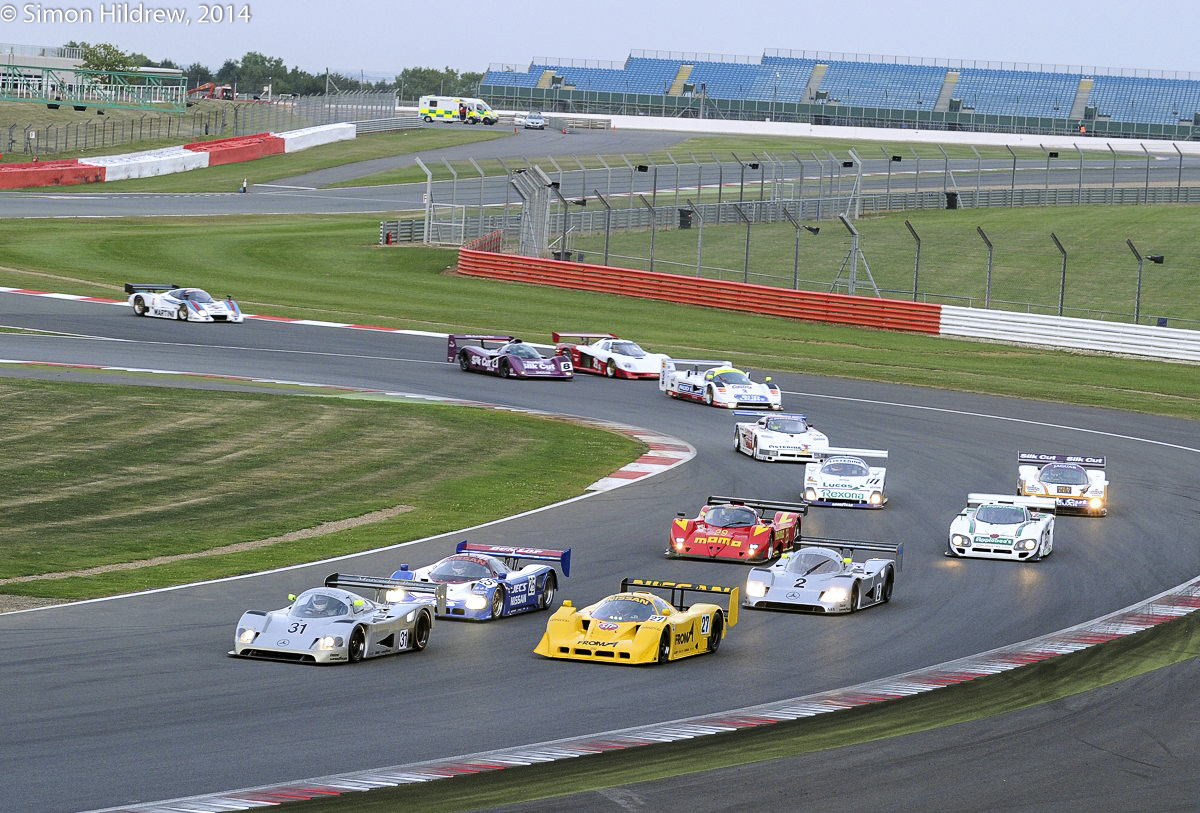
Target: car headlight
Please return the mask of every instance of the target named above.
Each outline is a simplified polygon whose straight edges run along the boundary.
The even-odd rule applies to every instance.
[[[747,552],[751,555],[755,555],[759,549],[760,546],[756,544],[750,544]]]
[[[1035,549],[1038,543],[1036,539],[1023,539],[1018,541],[1017,546],[1017,550],[1030,551]]]
[[[969,537],[961,534],[953,534],[951,537],[951,544],[958,547],[971,547],[971,541]]]
[[[1088,502],[1091,509],[1101,509],[1104,505],[1104,501],[1103,497],[1091,497]]]
[[[323,636],[318,643],[318,649],[322,651],[328,651],[333,649],[339,645],[340,639],[333,636]]]
[[[879,492],[872,492],[868,499],[869,503],[873,505],[877,505],[882,504],[882,494]]]
[[[466,607],[471,610],[482,610],[488,606],[488,597],[483,594],[470,594],[466,600]]]
[[[396,588],[385,591],[385,602],[394,603],[402,602],[406,596],[405,590]]]
[[[239,630],[238,635],[238,642],[245,644],[252,643],[258,633],[257,630],[250,628],[244,628]]]
[[[681,551],[684,549],[685,541],[683,538],[677,538],[675,541],[674,546],[677,551]]]
[[[804,492],[804,499],[807,501],[817,501],[817,493],[815,489],[810,487],[807,487]]]
[[[824,602],[835,604],[844,602],[849,598],[849,593],[847,589],[843,587],[831,587],[822,592],[820,599]]]
[[[767,589],[767,585],[765,582],[754,580],[748,580],[746,587],[746,595],[749,596],[759,598],[765,596]]]

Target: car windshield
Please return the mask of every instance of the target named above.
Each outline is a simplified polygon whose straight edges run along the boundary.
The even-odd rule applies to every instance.
[[[207,292],[200,289],[182,289],[175,292],[174,296],[178,299],[191,301],[199,303],[210,303],[214,300]]]
[[[632,341],[617,341],[610,344],[610,351],[615,354],[627,356],[635,358],[643,358],[646,354],[644,350],[636,343]]]
[[[461,554],[457,554],[446,558],[437,564],[429,574],[430,579],[437,582],[454,583],[459,583],[493,577],[496,575],[486,558]]]
[[[786,568],[789,572],[801,575],[813,575],[837,573],[842,569],[839,559],[831,553],[823,550],[803,550],[790,557]]]
[[[656,615],[666,615],[669,609],[665,602],[652,596],[634,596],[625,595],[611,597],[603,601],[590,613],[593,620],[622,622],[627,621],[644,622]]]
[[[723,528],[746,527],[755,525],[757,521],[757,514],[753,509],[743,506],[723,506],[710,507],[704,517],[704,523],[713,527]]]
[[[526,344],[522,343],[511,343],[505,347],[504,352],[521,359],[536,359],[541,358],[540,354],[533,348]]]
[[[832,459],[825,462],[821,469],[823,474],[840,477],[864,477],[868,475],[868,468],[863,461],[852,459]]]
[[[975,519],[979,522],[997,525],[1015,525],[1026,521],[1027,517],[1025,508],[1013,505],[982,505],[976,510]]]
[[[722,384],[729,385],[745,385],[753,383],[747,374],[741,371],[735,370],[728,370],[715,376],[714,380]]]
[[[1068,464],[1050,464],[1043,467],[1039,476],[1040,482],[1051,484],[1076,485],[1086,485],[1088,481],[1087,473],[1082,467]]]
[[[291,608],[291,616],[306,618],[335,617],[347,614],[348,608],[346,604],[336,597],[322,592],[311,592],[300,595]]]
[[[771,431],[788,434],[802,434],[808,432],[808,427],[805,420],[797,418],[783,418],[773,417],[766,420],[766,428]]]

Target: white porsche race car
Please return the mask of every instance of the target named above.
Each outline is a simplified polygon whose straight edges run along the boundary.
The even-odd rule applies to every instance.
[[[781,410],[781,392],[768,376],[763,382],[755,382],[744,372],[732,367],[729,361],[669,359],[663,361],[659,377],[659,389],[670,397],[701,402],[708,405],[729,408],[749,408]]]
[[[805,415],[784,413],[764,416],[762,414],[738,410],[733,415],[756,417],[754,422],[740,422],[735,424],[735,450],[747,454],[757,460],[773,461],[808,461],[817,459],[818,454],[828,449],[828,437],[810,424]]]
[[[886,468],[882,466],[870,466],[864,458],[887,459],[888,453],[884,450],[827,448],[815,455],[816,460],[805,465],[804,499],[808,504],[817,505],[868,508],[882,508],[887,502],[885,487]]]
[[[181,287],[173,284],[126,284],[123,289],[130,295],[128,301],[136,316],[149,316],[187,321],[240,323],[245,320],[237,303],[231,299],[217,300],[202,289]]]
[[[663,362],[670,358],[666,354],[645,352],[636,342],[618,337],[610,333],[568,333],[554,332],[551,337],[556,344],[556,353],[570,358],[576,372],[585,372],[615,378],[639,379],[659,377]],[[575,343],[563,341],[566,336],[581,340],[594,340],[589,343]]]
[[[1015,497],[1007,495],[973,493],[968,495],[967,506],[951,522],[948,537],[947,556],[1036,561],[1050,555],[1053,550],[1054,514],[1055,507],[1054,500],[1034,497]]]
[[[1053,499],[1059,512],[1067,510],[1106,517],[1108,509],[1108,483],[1105,472],[1105,458],[1084,456],[1019,452],[1016,493],[1021,496],[1042,497]]]

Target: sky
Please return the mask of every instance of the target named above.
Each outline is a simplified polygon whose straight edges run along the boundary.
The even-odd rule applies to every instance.
[[[770,0],[689,0],[635,0],[523,2],[373,0],[255,0],[222,4],[175,0],[133,0],[129,2],[0,0],[0,44],[56,46],[70,41],[113,44],[122,51],[143,53],[156,62],[167,58],[183,66],[198,62],[215,71],[225,61],[255,51],[316,75],[328,69],[352,77],[390,80],[406,67],[452,68],[460,72],[484,72],[492,65],[510,64],[522,69],[536,58],[588,61],[599,66],[622,62],[633,52],[661,52],[670,57],[701,54],[731,56],[754,62],[767,50],[895,56],[1083,68],[1094,67],[1190,73],[1200,79],[1200,4],[1194,0],[1142,0],[1132,3],[1029,0],[984,3],[943,0],[836,0],[824,3]],[[155,11],[181,19],[156,21],[150,17]]]

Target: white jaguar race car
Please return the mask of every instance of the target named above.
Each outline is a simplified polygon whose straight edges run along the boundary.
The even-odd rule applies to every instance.
[[[427,646],[436,611],[445,611],[446,585],[404,583],[399,580],[334,573],[326,578],[324,585],[289,597],[291,605],[275,611],[246,611],[240,618],[235,631],[233,656],[320,664],[353,663],[368,658],[408,651],[422,651]],[[423,604],[409,598],[414,591],[432,594],[435,604]],[[374,592],[375,600],[367,599],[345,588],[365,589]]]
[[[1106,517],[1108,509],[1108,483],[1105,472],[1105,458],[1069,455],[1019,452],[1016,493],[1021,496],[1042,497],[1053,499],[1059,512],[1072,511]]]
[[[221,300],[215,299],[203,289],[182,287],[172,284],[127,284],[123,287],[129,295],[129,303],[135,315],[173,319],[184,321],[241,323],[244,317],[237,303],[231,299]]]
[[[733,368],[730,361],[693,360],[673,359],[668,358],[663,361],[659,376],[659,389],[670,397],[701,402],[708,405],[729,408],[749,408],[781,410],[781,392],[768,376],[761,382],[755,382],[743,371]]]
[[[551,337],[556,344],[556,354],[569,357],[576,372],[585,372],[615,378],[638,379],[659,377],[663,362],[669,358],[666,354],[645,352],[636,342],[618,337],[610,333],[568,333],[554,332]],[[564,341],[565,336],[585,341],[592,340],[588,343],[576,343]]]
[[[753,568],[748,575],[743,597],[744,606],[753,608],[818,613],[851,613],[863,608],[890,602],[897,572],[902,566],[903,545],[833,539],[809,538],[799,550],[785,553],[770,566]],[[865,552],[869,558],[856,560],[854,556]]]
[[[887,502],[885,487],[886,468],[882,466],[870,466],[864,458],[887,460],[888,453],[884,450],[828,448],[814,454],[815,460],[805,465],[804,501],[813,505],[871,508],[882,508]]]
[[[1035,561],[1050,555],[1053,550],[1055,500],[1035,497],[1017,497],[1006,495],[973,493],[968,495],[967,506],[951,521],[946,556]]]
[[[756,420],[752,422],[739,422],[735,424],[735,450],[746,454],[757,460],[774,461],[807,461],[817,459],[818,455],[828,449],[828,437],[810,424],[805,415],[784,413],[763,416],[759,413],[738,410],[732,413],[737,416],[753,416]]]

